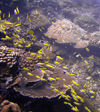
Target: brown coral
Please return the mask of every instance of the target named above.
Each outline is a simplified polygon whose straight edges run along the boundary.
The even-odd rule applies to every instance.
[[[8,86],[10,87],[14,86],[14,88],[17,92],[18,91],[25,96],[29,96],[35,98],[47,97],[48,98],[56,97],[56,96],[60,95],[60,91],[61,92],[65,93],[68,88],[65,87],[64,84],[69,85],[73,85],[72,82],[72,80],[76,80],[75,78],[69,75],[61,68],[54,64],[49,63],[49,59],[44,58],[46,57],[49,52],[45,54],[45,51],[40,52],[36,53],[30,52],[25,52],[25,51],[13,48],[9,48],[5,46],[0,47],[2,48],[1,50],[4,54],[5,55],[1,55],[3,61],[5,60],[4,56],[9,56],[10,53],[10,57],[13,56],[14,56],[13,59],[16,59],[17,54],[19,57],[19,63],[21,70],[20,74],[17,77],[15,81],[15,76],[11,78],[14,79],[13,83],[10,85]],[[11,59],[10,65],[7,66],[13,65],[12,62],[13,62]],[[7,59],[5,63],[9,63]],[[20,86],[17,86],[18,85]]]

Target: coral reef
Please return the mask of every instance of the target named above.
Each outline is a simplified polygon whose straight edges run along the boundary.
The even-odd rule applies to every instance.
[[[92,42],[94,46],[98,46],[99,48],[100,42],[100,31],[96,31],[96,32],[91,33],[91,38],[90,39]]]
[[[53,71],[47,70],[49,69],[44,70],[45,72],[43,78],[40,76],[42,74],[35,74],[34,72],[36,71],[33,71],[33,75],[34,76],[29,76],[27,79],[26,77],[28,77],[23,74],[22,75],[23,77],[24,79],[22,79],[22,80],[18,85],[20,86],[15,86],[14,89],[19,92],[25,96],[29,96],[33,98],[44,98],[42,97],[52,98],[57,96],[60,95],[60,92],[66,93],[67,89],[68,90],[65,86],[64,88],[64,84],[68,85],[72,84],[71,85],[73,85],[72,82],[72,80],[77,80],[73,77],[68,75],[69,74],[63,73],[63,70],[58,67],[56,67]],[[35,79],[31,77],[36,77],[39,78],[40,79],[36,81],[36,78]],[[30,78],[32,78],[31,80],[30,82]],[[27,80],[25,82],[25,80],[26,79]]]
[[[58,20],[49,27],[47,33],[46,33],[49,38],[53,39],[58,43],[69,43],[75,46],[73,47],[76,48],[85,48],[90,45],[94,46],[98,46],[100,43],[100,37],[99,39],[100,32],[98,31],[97,31],[93,33],[89,33],[81,28],[77,25],[76,25],[70,21],[66,19],[62,19],[64,20]]]
[[[49,63],[49,60],[51,59],[47,58],[46,60],[47,54],[45,58],[45,53],[41,52],[44,54],[39,53],[27,52],[26,51],[15,48],[10,48],[2,46],[2,51],[4,54],[4,56],[6,56],[6,54],[10,52],[11,56],[14,56],[12,61],[10,62],[13,62],[14,59],[15,61],[18,55],[19,57],[19,59],[18,59],[20,71],[19,75],[15,76],[17,75],[12,76],[11,80],[9,82],[8,80],[10,79],[6,79],[8,84],[7,83],[8,88],[10,88],[14,86],[15,90],[18,91],[25,96],[29,96],[34,98],[38,98],[45,97],[50,98],[58,96],[61,93],[59,92],[63,92],[65,93],[67,89],[64,86],[64,84],[69,85],[73,85],[72,82],[72,80],[77,80],[72,76],[71,76],[64,72],[62,68],[56,66],[58,65]],[[9,67],[10,66],[12,67],[15,63],[11,63],[6,61],[6,63],[10,63],[11,64],[7,66]],[[2,58],[2,63],[5,59],[6,58]],[[61,59],[58,59],[55,61],[59,60]],[[5,57],[7,58],[9,58],[10,57]],[[53,89],[56,88],[56,90]],[[20,86],[15,86],[18,85]],[[13,55],[12,54],[13,52]],[[11,82],[13,83],[10,83]]]
[[[17,48],[15,51],[15,48],[9,48],[5,46],[1,46],[0,49],[0,63],[6,63],[9,68],[13,67],[13,64],[14,66],[17,62],[17,58],[18,54],[17,53]]]
[[[90,111],[96,112],[100,110],[100,89],[99,91],[100,81],[99,77],[100,73],[99,66],[99,60],[94,59],[94,56],[89,56],[94,53],[92,53],[91,49],[85,47],[91,47],[91,45],[99,47],[100,43],[100,32],[88,33],[87,31],[91,30],[95,27],[96,31],[98,28],[98,22],[95,21],[94,18],[91,18],[90,15],[86,15],[85,10],[88,6],[80,2],[76,3],[69,0],[61,0],[63,1],[55,0],[50,0],[52,1],[46,0],[28,0],[27,3],[29,13],[27,14],[19,14],[18,7],[16,8],[18,15],[16,15],[14,9],[14,17],[10,19],[13,23],[6,20],[0,20],[0,33],[4,33],[4,37],[0,36],[0,91],[5,97],[3,102],[0,102],[0,112],[12,112],[21,112],[21,111],[18,105],[11,102],[17,102],[23,109],[26,105],[26,108],[21,110],[36,112],[35,109],[43,106],[39,101],[41,100],[44,104],[45,98],[48,102],[56,99],[59,103],[63,103],[57,108],[58,103],[55,105],[56,102],[48,104],[53,106],[54,112],[58,112],[61,110],[58,108],[62,108],[69,105],[70,111],[88,112],[86,111],[92,112]],[[47,29],[47,33],[45,33],[46,27],[50,22],[51,20],[52,25]],[[84,58],[82,55],[77,53],[77,50],[80,54],[81,52],[85,55],[83,51],[85,51],[86,55]],[[36,107],[31,105],[32,103],[36,103]],[[47,106],[44,110],[49,112]],[[70,20],[74,21],[77,25],[70,21]],[[64,15],[66,19],[62,19]],[[63,109],[64,112],[68,109]],[[74,49],[76,48],[82,48],[80,49]],[[90,8],[91,3],[89,3]],[[90,26],[87,28],[88,24]],[[81,12],[82,16],[80,17]],[[84,30],[86,27],[86,31]],[[0,98],[1,101],[1,95]]]
[[[16,69],[16,65],[18,64],[18,58],[19,54],[23,51],[22,50],[15,48],[10,48],[6,46],[1,46],[0,49],[0,86],[4,87],[8,87],[6,86],[10,83],[9,82],[13,81],[14,78],[16,77],[16,75],[17,71],[12,72],[13,69]],[[13,79],[13,74],[14,76],[14,77]]]
[[[58,93],[62,91],[65,93],[67,89],[63,86],[64,84],[68,85],[72,83],[72,80],[77,80],[74,77],[70,76],[66,73],[59,67],[58,67],[54,64],[49,63],[49,62],[50,59],[48,57],[46,60],[47,54],[45,58],[45,53],[41,54],[43,55],[36,53],[28,52],[24,53],[21,54],[20,52],[19,64],[21,68],[21,71],[18,77],[22,78],[21,79],[20,82],[18,79],[18,85],[20,86],[14,86],[14,84],[10,85],[11,86],[13,85],[15,90],[18,91],[25,96],[29,96],[34,98],[38,98],[45,97],[50,98],[58,96],[61,93]],[[56,92],[53,90],[55,89],[50,87],[54,86],[58,91],[59,92]],[[16,79],[14,83],[16,84],[16,83]]]
[[[74,23],[78,25],[82,28],[89,32],[92,32],[100,30],[99,29],[99,23],[97,23],[97,22],[91,15],[87,14],[84,14],[80,16],[75,18],[73,21]]]
[[[4,20],[0,20],[0,32],[2,32],[6,30],[7,29],[8,29],[13,26],[11,22]]]
[[[73,23],[70,21],[66,19],[62,19],[64,20],[58,20],[53,24],[49,27],[47,33],[46,33],[49,38],[51,38],[55,39],[56,42],[61,43],[72,43],[76,45],[73,47],[78,48],[84,48],[88,46],[89,44],[88,35],[86,35],[86,31],[85,31],[78,26]],[[81,41],[81,46],[80,44]]]
[[[2,96],[0,96],[0,103],[1,101],[0,106],[0,112],[21,112],[21,110],[18,104],[11,102],[7,100],[5,100],[1,102]]]
[[[41,12],[37,10],[33,10],[35,11],[32,11],[30,15],[28,15],[26,20],[25,25],[28,25],[30,29],[33,28],[33,29],[41,27],[46,25],[50,22],[49,21],[46,16],[41,13]]]
[[[100,86],[99,80],[100,81],[99,77],[100,73],[99,67],[98,63],[100,60],[99,58],[92,56],[90,56],[87,58],[82,59],[82,61],[77,61],[72,65],[70,69],[70,73],[72,73],[77,74],[77,78],[78,82],[82,88],[80,90],[83,95],[84,93],[85,98],[90,102],[91,102],[91,103],[96,109],[95,111],[99,112],[100,106],[100,100],[99,95],[100,91],[98,87]],[[94,66],[97,66],[98,64],[98,67],[95,68]],[[81,55],[78,57],[82,57]],[[83,90],[85,91],[82,91]]]

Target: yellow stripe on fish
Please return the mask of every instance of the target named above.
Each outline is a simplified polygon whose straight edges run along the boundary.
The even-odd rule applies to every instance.
[[[46,66],[54,69],[55,67],[49,64],[46,64]]]
[[[31,73],[30,72],[26,73],[31,76],[35,76]]]
[[[48,77],[49,80],[51,81],[55,81],[57,80],[52,77]]]
[[[74,106],[70,109],[76,112],[79,112],[79,109],[75,106],[74,108]]]
[[[72,83],[78,86],[79,86],[79,84],[73,80],[72,79]]]
[[[46,79],[42,78],[41,77],[37,75],[36,77],[43,81],[48,81]]]
[[[17,15],[19,14],[19,10],[17,6],[15,10],[14,9],[14,14]]]
[[[83,107],[89,112],[91,112],[91,111],[87,106]]]
[[[64,102],[64,104],[66,104],[72,107],[74,106],[72,104],[68,102]]]
[[[27,70],[31,70],[29,69],[24,67],[23,69],[29,71]]]
[[[90,50],[89,48],[85,48],[88,53]]]

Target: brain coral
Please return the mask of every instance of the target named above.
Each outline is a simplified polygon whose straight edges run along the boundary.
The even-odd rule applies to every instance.
[[[73,47],[78,48],[86,48],[84,47],[88,46],[89,42],[87,32],[81,28],[77,25],[76,25],[70,21],[66,19],[62,19],[64,20],[58,20],[53,24],[49,27],[47,33],[46,33],[49,38],[52,38],[56,40],[56,42],[61,43],[73,43],[76,45]]]

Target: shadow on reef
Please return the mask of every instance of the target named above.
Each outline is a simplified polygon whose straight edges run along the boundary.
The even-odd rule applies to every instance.
[[[5,38],[6,35],[2,32],[0,32],[0,41],[3,40],[1,38]]]
[[[18,104],[18,106],[19,104],[22,110],[22,112],[30,112],[28,111],[37,112],[75,112],[71,110],[70,106],[64,104],[64,100],[62,97],[59,101],[58,97],[56,98],[49,99],[45,98],[37,98],[33,99],[28,97],[25,97],[21,95],[20,94],[15,92],[13,89],[9,89],[7,94],[6,95],[6,99],[11,100],[9,101],[14,102]]]
[[[78,53],[81,53],[83,57],[87,57],[93,55],[96,57],[100,57],[100,48],[98,47],[92,46],[87,47],[91,50],[87,53],[86,49],[78,49],[74,50]]]

